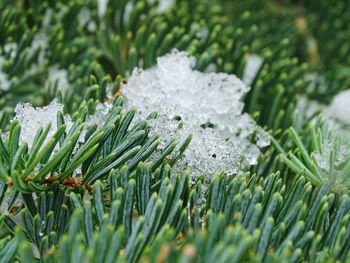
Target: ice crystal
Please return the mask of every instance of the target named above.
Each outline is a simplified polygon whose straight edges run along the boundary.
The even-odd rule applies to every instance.
[[[156,118],[148,121],[150,128],[149,136],[152,136],[161,134],[159,149],[163,149],[169,144],[172,139],[175,139],[181,142],[185,139],[185,136],[187,136],[186,131],[181,125],[179,121],[172,119],[171,119],[164,115],[160,115]]]
[[[239,165],[239,153],[236,146],[231,142],[226,140],[219,134],[217,130],[209,128],[205,129],[201,128],[201,127],[189,129],[186,124],[176,120],[170,119],[164,115],[159,115],[157,118],[149,121],[150,127],[150,136],[160,134],[160,140],[159,151],[163,150],[174,138],[179,142],[176,151],[189,135],[192,134],[192,139],[188,148],[177,164],[175,169],[180,172],[186,168],[190,168],[192,183],[203,174],[207,175],[205,178],[208,182],[215,175],[220,173],[233,174],[237,173]],[[160,154],[156,152],[156,156],[153,156],[154,159]]]
[[[244,106],[243,99],[249,88],[240,80],[236,76],[223,73],[202,73],[193,69],[196,62],[194,58],[189,56],[184,52],[175,51],[162,57],[158,58],[156,67],[147,70],[135,69],[127,83],[122,87],[122,91],[129,106],[134,106],[138,109],[141,116],[145,117],[153,111],[157,111],[171,119],[175,117],[182,120],[187,128],[191,131],[199,133],[202,128],[209,127],[213,128],[220,134],[222,138],[227,138],[232,141],[232,145],[236,145],[243,158],[250,164],[256,164],[259,153],[259,148],[251,143],[251,139],[256,135],[257,143],[259,147],[265,147],[270,143],[267,134],[263,133],[249,115],[242,112]]]
[[[270,136],[266,131],[262,129],[258,129],[257,132],[257,136],[256,134],[257,140],[257,145],[261,148],[268,147],[266,146],[270,145]]]
[[[123,88],[123,93],[130,105],[135,105],[144,117],[152,110],[156,110],[172,117],[179,116],[186,122],[194,126],[198,126],[210,123],[217,125],[220,130],[227,129],[234,133],[237,131],[237,125],[232,125],[232,121],[236,120],[241,115],[244,104],[241,100],[248,89],[236,76],[222,73],[210,73],[206,74],[192,70],[195,64],[194,58],[188,57],[186,53],[174,51],[173,53],[162,57],[158,59],[157,67],[146,71],[135,69],[127,84]]]
[[[239,163],[239,153],[236,146],[231,142],[224,139],[216,130],[209,128],[205,129],[198,129],[192,132],[193,136],[191,143],[179,163],[181,167],[189,167],[192,175],[192,180],[197,179],[200,175],[205,174],[208,181],[209,182],[212,176],[223,172],[223,173],[232,175],[238,173]]]
[[[28,143],[28,147],[31,148],[34,139],[37,131],[40,127],[43,127],[51,123],[51,127],[47,137],[44,144],[52,137],[55,132],[57,128],[57,112],[63,110],[63,105],[54,100],[48,106],[42,107],[34,107],[30,104],[26,103],[19,103],[15,108],[15,118],[19,123],[21,127],[21,140]],[[66,120],[69,124],[70,120],[69,117],[66,117]]]

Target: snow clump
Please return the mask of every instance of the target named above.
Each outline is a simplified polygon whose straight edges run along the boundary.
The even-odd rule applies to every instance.
[[[200,172],[211,174],[221,172],[236,173],[241,159],[244,164],[255,165],[261,150],[260,149],[270,144],[269,135],[251,119],[249,115],[243,112],[244,104],[243,99],[249,88],[239,79],[234,75],[223,73],[204,73],[194,70],[196,60],[185,53],[174,50],[173,52],[157,59],[157,66],[147,70],[135,69],[125,85],[121,88],[128,107],[136,107],[139,112],[140,118],[145,118],[151,113],[155,111],[166,117],[167,121],[161,120],[162,124],[156,124],[163,128],[157,130],[161,137],[168,137],[174,133],[169,131],[175,129],[167,122],[176,119],[182,121],[184,127],[180,133],[185,131],[193,134],[193,139],[182,160],[197,176]],[[256,140],[256,145],[250,142]]]
[[[16,105],[15,110],[15,118],[19,123],[21,127],[21,132],[20,136],[21,140],[27,143],[30,150],[33,143],[36,133],[39,128],[44,127],[51,123],[50,130],[44,142],[44,146],[48,141],[53,136],[57,129],[57,115],[58,111],[62,111],[64,106],[57,101],[58,100],[53,100],[49,105],[42,107],[34,107],[28,103],[20,103]],[[70,118],[66,115],[65,119],[67,126],[71,126],[71,122]],[[66,128],[69,130],[69,127]]]

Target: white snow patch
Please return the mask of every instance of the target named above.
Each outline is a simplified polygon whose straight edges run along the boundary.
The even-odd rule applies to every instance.
[[[210,182],[211,177],[222,172],[230,175],[238,173],[240,156],[237,146],[230,141],[226,141],[215,129],[208,128],[206,129],[199,129],[192,131],[193,138],[185,152],[183,157],[180,159],[179,166],[183,168],[185,167],[189,167],[192,175],[191,179],[196,180],[200,175],[205,174],[205,178],[207,182]]]
[[[235,174],[238,172],[239,164],[239,152],[236,146],[231,142],[226,140],[219,134],[217,130],[209,128],[205,129],[200,128],[194,129],[190,129],[179,121],[171,119],[164,115],[159,115],[156,119],[152,119],[149,121],[150,129],[150,136],[156,135],[160,135],[160,144],[156,153],[152,156],[152,160],[157,159],[162,151],[174,138],[179,142],[175,150],[175,153],[191,133],[193,135],[191,142],[182,157],[176,165],[176,171],[181,172],[188,167],[191,171],[191,178],[192,182],[195,182],[197,178],[203,174],[207,175],[205,178],[208,182],[213,176],[222,172],[229,174]]]
[[[250,54],[248,58],[244,69],[242,81],[248,86],[251,86],[255,79],[263,63],[263,58],[260,56],[256,54]]]
[[[207,167],[218,169],[224,169],[229,173],[237,171],[239,160],[234,153],[227,154],[233,158],[220,158],[220,152],[217,159],[221,161],[220,165],[212,163],[204,157],[211,152],[215,145],[225,153],[229,153],[228,149],[231,147],[243,157],[243,161],[255,165],[260,152],[259,147],[266,147],[270,142],[269,136],[251,119],[249,115],[242,112],[244,107],[243,98],[249,89],[244,83],[235,76],[223,73],[202,73],[193,69],[196,60],[183,52],[175,51],[158,59],[156,67],[147,70],[135,69],[127,83],[123,85],[122,92],[125,97],[128,106],[135,106],[139,111],[141,117],[146,118],[151,112],[156,111],[170,119],[176,117],[182,120],[186,129],[194,135],[192,143],[192,156],[187,158],[197,162],[187,161],[193,169],[201,168],[202,163],[208,163],[204,170],[208,173],[215,172]],[[159,132],[161,136],[169,136],[165,123],[163,127],[164,131]],[[250,142],[255,135],[258,146]],[[203,129],[203,127],[211,127],[215,129]],[[223,139],[228,138],[230,142]],[[221,143],[218,143],[220,137]]]
[[[48,106],[40,107],[34,107],[28,103],[20,103],[16,105],[15,110],[15,118],[19,123],[21,127],[21,133],[20,137],[22,141],[27,142],[29,149],[30,149],[33,143],[37,130],[41,127],[43,127],[51,123],[51,127],[44,144],[52,137],[57,129],[57,112],[63,110],[63,105],[54,100]],[[71,125],[71,119],[66,115],[66,120],[67,126]],[[69,129],[69,127],[66,128]]]

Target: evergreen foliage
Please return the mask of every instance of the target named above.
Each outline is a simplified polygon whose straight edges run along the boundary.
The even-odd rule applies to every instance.
[[[178,0],[168,10],[159,10],[161,0],[109,0],[104,15],[95,0],[20,0],[2,0],[0,7],[0,262],[281,262],[348,262],[350,257],[350,155],[343,155],[343,148],[349,149],[349,131],[327,120],[322,103],[329,103],[333,97],[349,85],[349,2],[343,1]],[[216,174],[208,184],[205,173],[193,182],[190,169],[173,169],[191,142],[191,134],[182,143],[174,139],[159,153],[160,135],[151,136],[149,120],[156,117],[156,112],[139,121],[136,109],[125,106],[121,84],[126,82],[135,67],[151,68],[159,57],[175,49],[186,51],[197,59],[196,69],[202,71],[213,68],[218,72],[232,73],[243,79],[244,70],[252,55],[257,54],[264,60],[244,100],[246,112],[270,134],[272,143],[261,154],[257,165],[243,168],[236,175]],[[14,108],[20,102],[41,106],[46,105],[55,98],[64,105],[64,111],[58,111],[56,121],[35,131],[34,143],[30,145],[20,139],[24,129],[14,117]],[[88,122],[101,102],[111,103],[111,108],[99,125]],[[319,109],[311,111],[300,106],[301,99],[310,107],[312,101],[318,101]],[[66,75],[67,83],[61,83],[57,75]],[[49,136],[52,125],[58,128]]]

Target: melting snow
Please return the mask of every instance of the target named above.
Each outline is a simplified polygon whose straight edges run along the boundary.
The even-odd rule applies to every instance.
[[[15,118],[21,126],[21,140],[28,143],[28,147],[31,148],[35,136],[38,129],[47,125],[51,122],[51,127],[47,137],[44,144],[52,137],[57,129],[57,112],[63,110],[63,105],[54,100],[48,106],[42,107],[34,107],[28,103],[19,103],[15,108]],[[68,127],[70,124],[70,118],[66,116],[66,120]]]
[[[196,129],[190,129],[179,121],[171,119],[164,115],[159,115],[156,119],[149,120],[150,128],[150,136],[160,134],[160,143],[158,152],[153,158],[158,157],[160,151],[166,147],[175,138],[178,142],[177,150],[191,133],[193,137],[189,146],[180,160],[177,165],[177,171],[182,172],[187,167],[189,167],[191,171],[191,179],[194,181],[203,174],[207,174],[206,179],[209,180],[212,176],[222,172],[229,174],[235,174],[238,172],[239,160],[239,152],[236,146],[231,142],[226,140],[219,134],[217,130],[209,128],[205,129],[200,128]]]
[[[268,134],[255,124],[249,115],[242,112],[244,106],[243,99],[249,88],[240,80],[236,76],[223,73],[202,73],[193,69],[196,61],[184,52],[175,51],[158,59],[156,67],[147,70],[135,69],[127,84],[123,84],[122,91],[129,106],[135,106],[139,111],[141,117],[146,118],[151,112],[156,111],[170,120],[174,118],[183,120],[184,130],[193,133],[193,139],[183,161],[194,170],[198,169],[198,172],[215,173],[222,171],[229,173],[237,172],[239,164],[239,154],[243,157],[243,161],[255,165],[260,152],[259,148],[266,147],[270,142]],[[165,122],[159,125],[163,129],[158,128],[160,136],[167,137],[172,134],[169,130],[169,123]],[[212,158],[212,151],[216,153],[216,158]],[[250,143],[255,138],[257,145]]]

